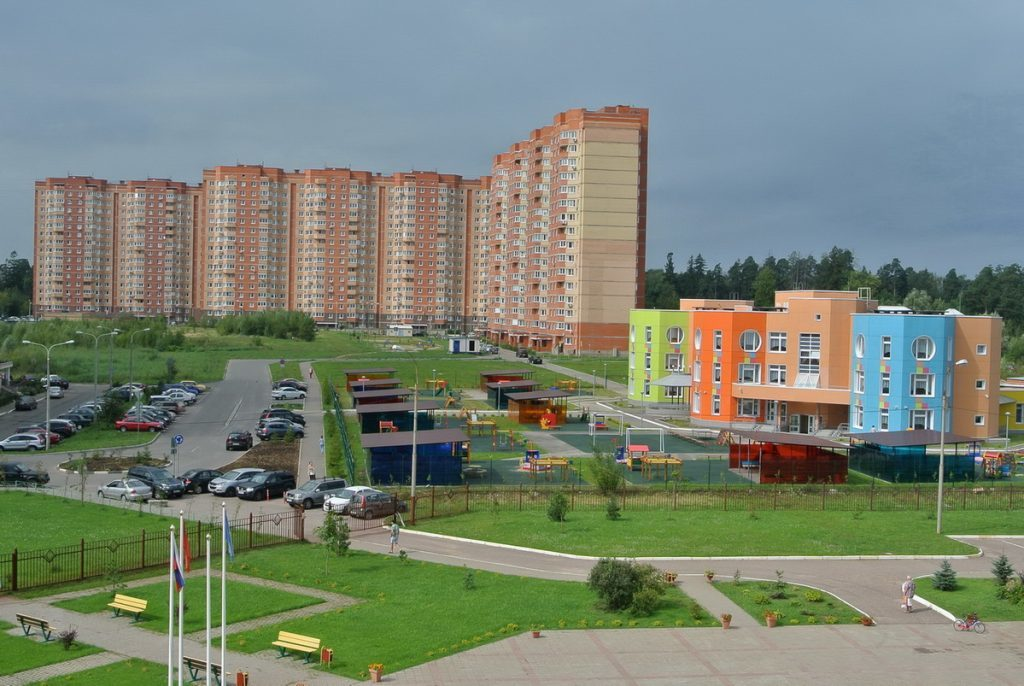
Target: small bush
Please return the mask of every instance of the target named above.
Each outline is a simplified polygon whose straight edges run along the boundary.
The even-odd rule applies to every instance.
[[[932,575],[932,582],[933,588],[942,591],[954,591],[957,587],[956,573],[952,568],[948,560],[944,560],[939,569]]]
[[[473,569],[467,569],[466,573],[463,579],[463,585],[465,590],[475,590],[476,588],[475,577]]]
[[[993,562],[992,569],[993,574],[1000,586],[1005,586],[1014,574],[1014,570],[1006,555],[1002,554]]]
[[[752,595],[752,601],[758,605],[767,605],[771,602],[771,598],[768,593],[762,592],[758,592]]]
[[[62,631],[58,634],[58,639],[65,650],[70,650],[74,645],[77,639],[77,627],[70,627],[69,629]]]
[[[816,603],[824,601],[824,596],[822,592],[816,589],[806,589],[804,592],[804,599],[808,602]]]
[[[547,510],[547,515],[550,520],[557,522],[562,522],[566,521],[567,514],[569,507],[569,501],[565,493],[560,491],[551,496]]]
[[[635,614],[649,614],[657,604],[658,597],[664,593],[664,586],[659,573],[652,565],[611,558],[602,558],[592,569],[588,577],[588,586],[597,594],[601,604],[605,609],[615,612],[629,608]],[[644,591],[651,592],[640,595]]]
[[[597,452],[592,459],[587,461],[590,479],[601,495],[613,495],[617,490],[622,482],[622,475],[621,468],[616,462],[614,456],[608,453]]]
[[[606,515],[607,519],[614,521],[621,519],[621,508],[616,497],[613,496],[609,498],[606,507]]]

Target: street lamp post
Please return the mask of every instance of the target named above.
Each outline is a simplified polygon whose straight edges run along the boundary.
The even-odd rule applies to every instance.
[[[607,389],[608,387],[608,379],[607,362],[603,362],[604,370],[603,374],[604,378],[604,388]]]
[[[133,370],[133,348],[134,338],[137,334],[147,332],[151,330],[149,327],[143,329],[134,331],[129,335],[129,381],[130,393],[133,399],[135,398],[135,392]]]
[[[113,362],[113,336],[117,335],[122,332],[116,328],[115,328],[108,331],[108,333],[101,334],[97,337],[100,338],[106,336],[110,336],[109,345],[109,363],[108,367],[109,377],[108,383],[110,387],[113,387],[113,371],[114,367]],[[98,326],[99,329],[106,330],[106,327]]]
[[[1005,435],[1006,447],[1009,448],[1010,442],[1009,436],[1010,430],[1010,412],[1006,411],[1005,413]]]
[[[596,370],[592,370],[592,394],[596,396]]]
[[[75,340],[70,340],[48,346],[27,340],[22,340],[23,344],[28,344],[37,346],[43,348],[46,352],[46,369],[45,382],[46,386],[45,411],[46,418],[44,436],[45,434],[45,450],[48,451],[50,446],[50,395],[49,391],[50,375],[50,359],[52,349],[59,346],[75,344]]]
[[[98,349],[99,339],[105,336],[112,336],[120,332],[115,328],[113,331],[105,334],[96,335],[85,331],[77,330],[76,334],[84,335],[91,337],[94,341],[94,398],[98,397]],[[111,339],[111,350],[112,348],[112,337]],[[112,374],[112,364],[111,366],[111,376]]]
[[[940,429],[939,467],[937,497],[936,532],[941,535],[942,530],[943,495],[944,485],[944,464],[946,420],[948,399],[948,387],[956,367],[965,365],[969,362],[965,359],[955,361],[954,365],[947,365],[946,369],[947,373],[943,379],[943,384],[941,402]]]

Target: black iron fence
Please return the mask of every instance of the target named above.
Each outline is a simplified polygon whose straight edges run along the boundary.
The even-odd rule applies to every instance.
[[[169,550],[168,529],[141,530],[138,534],[114,539],[91,541],[81,540],[76,544],[39,550],[0,553],[0,577],[3,581],[2,591],[15,591],[63,584],[113,574],[169,565]],[[229,522],[233,547],[236,552],[259,548],[304,539],[303,514],[300,509],[285,513],[250,515]],[[221,523],[212,524],[199,522],[186,522],[192,559],[203,559],[206,554],[206,533],[211,534],[210,549],[212,555],[221,554],[223,540]]]

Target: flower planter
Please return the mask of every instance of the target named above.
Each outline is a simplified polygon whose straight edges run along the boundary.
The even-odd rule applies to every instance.
[[[778,620],[777,616],[773,615],[769,615],[765,617],[767,627],[772,628],[776,627]]]
[[[730,628],[731,624],[731,619],[722,619],[721,622],[723,630],[727,630]]]
[[[534,630],[531,632],[533,638],[540,638],[541,636],[541,631],[539,630]]]
[[[375,683],[379,683],[382,681],[383,669],[370,669],[369,672],[371,682]]]
[[[666,583],[673,584],[676,582],[677,577],[677,573],[673,572],[664,571],[662,573],[663,579]]]

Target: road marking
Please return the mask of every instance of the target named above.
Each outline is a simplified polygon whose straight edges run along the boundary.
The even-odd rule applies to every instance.
[[[244,398],[240,398],[233,409],[225,423],[222,425],[226,428],[234,419],[242,403]]]

